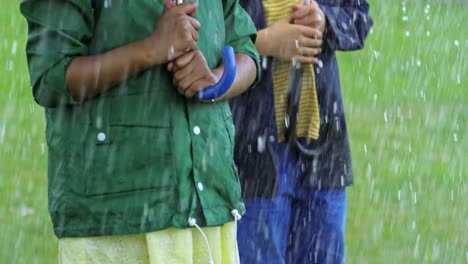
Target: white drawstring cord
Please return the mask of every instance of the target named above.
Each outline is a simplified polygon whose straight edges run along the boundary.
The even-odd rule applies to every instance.
[[[204,239],[206,246],[208,250],[210,261],[209,259],[209,264],[214,264],[214,261],[213,261],[211,249],[207,238],[205,234],[201,228],[197,225],[196,221],[197,220],[193,218],[189,218],[188,222],[191,227],[196,227],[198,231],[202,234],[202,236]],[[242,217],[236,208],[231,211],[231,214],[233,215],[235,222],[236,228],[237,230],[237,223]],[[236,245],[237,251],[236,257],[237,259],[237,263],[240,264],[239,256],[239,252],[237,243],[237,239],[236,241]]]
[[[237,226],[237,221],[241,220],[242,216],[240,214],[237,209],[233,209],[231,212],[231,213],[233,216],[235,220]]]
[[[237,225],[238,227],[237,223],[240,219],[241,221],[242,216],[240,214],[237,209],[233,209],[231,212],[231,213],[233,216],[235,220],[236,230],[236,235],[237,233]],[[236,254],[237,264],[240,264],[239,253],[238,245],[237,242],[237,238],[236,240],[236,244],[237,252]]]
[[[200,233],[201,233],[203,237],[207,248],[209,253],[209,259],[210,257],[209,264],[214,264],[213,258],[212,255],[210,246],[207,238],[203,231],[196,223],[196,219],[192,218],[189,218],[189,225],[193,227],[196,227]]]

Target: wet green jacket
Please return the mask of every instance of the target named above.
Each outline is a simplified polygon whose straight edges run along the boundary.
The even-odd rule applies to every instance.
[[[165,0],[147,0],[131,1],[123,0],[101,1],[95,6],[88,0],[24,0],[20,10],[27,20],[29,29],[27,54],[34,99],[44,107],[47,125],[49,209],[56,235],[62,237],[109,235],[139,233],[159,230],[172,226],[186,229],[189,218],[195,218],[200,226],[217,226],[233,220],[231,210],[244,211],[238,177],[233,161],[233,144],[234,130],[227,101],[208,104],[186,99],[178,94],[171,84],[171,77],[164,66],[150,68],[98,97],[79,103],[69,95],[65,81],[65,68],[75,57],[102,53],[143,38],[153,32],[155,24],[163,11]],[[256,32],[252,22],[236,0],[200,2],[196,17],[202,24],[198,46],[212,69],[221,63],[221,48],[227,44],[233,46],[236,52],[250,55],[258,63],[258,55],[253,42]]]

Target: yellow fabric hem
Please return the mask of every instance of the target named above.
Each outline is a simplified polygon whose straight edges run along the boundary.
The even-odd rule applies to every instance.
[[[143,234],[132,235],[74,238],[63,238],[59,240],[59,264],[164,264],[168,263],[175,264],[206,264],[209,260],[209,252],[202,235],[196,228],[183,229],[171,228],[159,231]],[[237,228],[235,222],[229,222],[222,226],[218,227],[204,227],[202,229],[208,240],[214,263],[219,264],[238,264],[237,233]]]

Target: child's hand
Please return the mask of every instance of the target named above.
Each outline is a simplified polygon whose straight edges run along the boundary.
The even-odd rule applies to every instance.
[[[188,98],[192,98],[198,92],[216,83],[219,79],[221,75],[211,71],[202,53],[198,50],[193,50],[176,59],[173,64],[169,69],[173,72],[173,84],[177,89],[180,94]]]
[[[266,40],[265,42],[265,54],[284,60],[291,60],[295,58],[302,63],[316,63],[316,59],[315,56],[321,52],[322,38],[322,33],[316,29],[300,25],[291,24],[289,18],[275,23],[262,32]]]
[[[307,26],[318,30],[323,33],[326,28],[326,22],[325,15],[318,5],[316,1],[311,1],[310,5],[305,5],[303,0],[298,4],[294,4],[292,7],[292,11],[293,13],[291,17],[291,22],[295,24]]]
[[[159,65],[164,64],[188,52],[188,51],[196,49],[196,42],[199,36],[197,31],[200,27],[200,23],[194,18],[196,11],[196,5],[193,3],[185,3],[177,6],[173,6],[168,1],[164,12],[157,22],[155,30],[146,40],[147,41],[151,56],[155,65]]]

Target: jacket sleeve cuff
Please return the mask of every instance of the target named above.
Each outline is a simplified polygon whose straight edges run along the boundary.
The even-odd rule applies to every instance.
[[[42,75],[35,78],[32,76],[33,80],[31,80],[33,84],[33,94],[36,102],[40,105],[45,107],[52,108],[57,107],[61,105],[76,105],[81,103],[70,95],[68,88],[66,84],[66,71],[68,66],[75,57],[67,57],[58,60],[55,64],[43,73]]]

